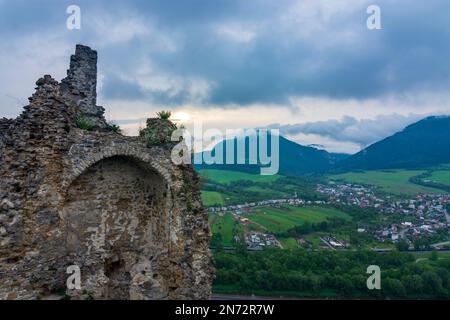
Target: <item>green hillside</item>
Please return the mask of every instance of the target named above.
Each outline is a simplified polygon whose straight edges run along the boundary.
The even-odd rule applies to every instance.
[[[387,169],[409,169],[424,168],[446,163],[450,163],[450,116],[432,116],[424,119],[408,126],[404,130],[371,145],[360,152],[341,161],[337,166],[341,169],[346,170],[359,169],[364,170]]]
[[[282,175],[299,176],[306,174],[325,172],[333,168],[337,162],[347,157],[349,155],[332,153],[309,146],[304,146],[280,136],[279,137],[279,169],[278,173]],[[249,164],[250,136],[246,136],[245,141],[245,156],[238,159],[237,146],[239,142],[236,138],[227,140],[230,144],[234,146],[233,159],[235,164],[217,164],[211,165],[201,164],[195,165],[195,168],[200,171],[204,169],[216,169],[230,171],[237,171],[251,173],[260,173],[261,163],[254,165]],[[226,148],[227,142],[221,141],[211,150],[211,154],[215,154],[216,150],[222,150],[223,158],[223,163],[225,163],[227,152]],[[268,139],[267,148],[271,155],[271,139]],[[246,163],[244,164],[236,164],[238,163]],[[259,137],[256,139],[259,141]]]
[[[224,203],[223,195],[221,193],[212,191],[201,191],[201,196],[204,206],[212,206],[223,205]]]

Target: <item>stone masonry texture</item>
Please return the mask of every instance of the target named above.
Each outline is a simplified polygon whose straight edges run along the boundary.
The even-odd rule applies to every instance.
[[[210,233],[207,214],[202,206],[198,176],[190,165],[175,166],[170,159],[172,143],[151,144],[143,137],[129,137],[113,131],[103,117],[104,109],[96,104],[97,52],[85,46],[77,45],[66,78],[59,83],[47,75],[36,82],[36,90],[22,114],[15,119],[0,119],[0,299],[46,299],[55,295],[73,299],[209,299],[213,272],[209,247]],[[77,265],[81,271],[81,289],[66,289],[67,267]],[[79,128],[76,121],[81,117],[91,119],[93,126],[87,130]]]

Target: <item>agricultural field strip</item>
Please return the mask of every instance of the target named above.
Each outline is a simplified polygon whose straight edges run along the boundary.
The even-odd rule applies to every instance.
[[[255,212],[255,210],[251,213],[244,216],[266,227],[269,231],[276,232],[284,231],[307,222],[316,223],[324,221],[328,218],[333,217],[337,217],[345,219],[349,219],[349,216],[344,213],[334,210],[326,208],[293,208],[290,210],[286,210],[280,209],[263,207],[265,208],[258,209],[262,212]]]

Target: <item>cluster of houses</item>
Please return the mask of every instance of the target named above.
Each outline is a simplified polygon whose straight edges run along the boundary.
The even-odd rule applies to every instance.
[[[297,198],[297,192],[292,197],[280,199],[276,199],[264,200],[256,202],[224,206],[210,207],[206,209],[210,212],[221,214],[219,213],[231,212],[238,215],[249,212],[251,208],[265,206],[279,207],[283,205],[301,206],[308,205],[323,205],[328,202],[320,200],[316,201],[308,201]]]
[[[421,220],[430,219],[428,220],[450,222],[450,218],[448,215],[446,207],[450,204],[450,195],[430,194],[424,194],[422,195],[418,195],[414,198],[394,201],[390,201],[387,206],[383,206],[380,210],[385,213],[399,213],[405,215],[411,215],[416,217]]]
[[[352,184],[348,183],[342,184],[337,184],[331,181],[328,185],[318,184],[316,191],[327,196],[329,203],[358,206],[362,208],[369,207],[373,207],[377,208],[381,206],[386,201],[381,197],[376,195],[372,189],[372,188],[360,185]]]
[[[419,238],[423,236],[431,235],[435,233],[439,230],[448,229],[449,225],[450,224],[430,219],[426,219],[418,222],[410,222],[406,221],[399,224],[393,224],[389,226],[375,231],[375,238],[380,242],[388,242],[386,241],[396,242],[401,239],[408,240],[412,241]]]
[[[348,243],[342,240],[339,240],[334,237],[333,237],[330,235],[326,236],[324,236],[320,237],[320,240],[327,246],[332,249],[344,249],[348,247]]]
[[[253,232],[245,235],[245,241],[248,249],[251,250],[261,250],[266,247],[280,247],[280,244],[274,235],[265,233]],[[234,240],[237,241],[241,241],[238,237]]]
[[[224,206],[214,207],[209,207],[208,210],[210,212],[220,213],[221,212],[232,212],[236,214],[241,214],[247,212],[252,208],[262,206],[270,206],[287,204],[294,205],[300,205],[305,204],[305,201],[297,198],[288,198],[284,199],[278,199],[264,200],[256,202]]]
[[[442,194],[424,194],[418,195],[409,199],[395,199],[388,195],[383,196],[376,194],[370,186],[364,186],[350,183],[338,184],[333,182],[328,185],[317,185],[317,192],[327,195],[329,204],[337,204],[358,206],[362,208],[372,208],[377,212],[387,214],[397,214],[405,216],[404,222],[387,226],[373,232],[373,236],[380,242],[396,242],[402,239],[408,239],[413,240],[425,235],[436,233],[438,230],[445,229],[449,230],[450,226],[450,216],[447,211],[447,207],[450,203],[450,195]],[[357,232],[369,232],[364,228],[359,228]]]

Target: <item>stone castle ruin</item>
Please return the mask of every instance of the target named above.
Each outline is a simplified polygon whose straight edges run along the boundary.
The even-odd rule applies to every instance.
[[[173,144],[167,134],[174,125],[170,121],[161,119],[148,119],[146,130],[161,138],[153,143],[142,137],[128,137],[122,135],[105,121],[103,108],[96,105],[97,53],[86,46],[77,45],[75,54],[71,58],[67,77],[59,83],[47,75],[36,82],[37,87],[23,113],[15,119],[0,119],[0,299],[46,299],[58,293],[76,299],[203,299],[209,298],[213,271],[208,247],[210,234],[206,213],[201,203],[198,176],[190,165],[174,165],[170,157]],[[67,289],[68,269],[72,265],[80,268],[81,289]]]

